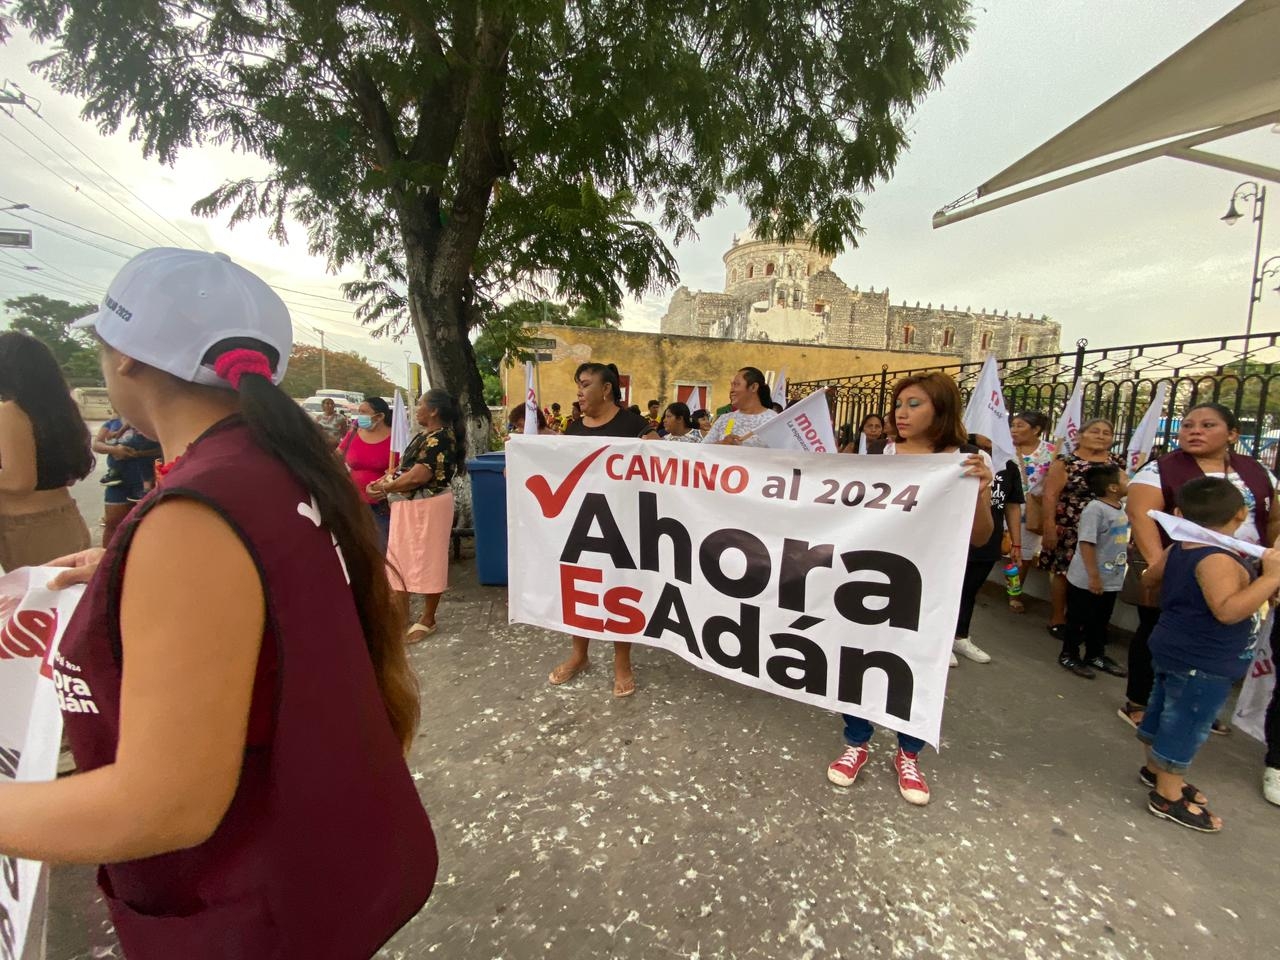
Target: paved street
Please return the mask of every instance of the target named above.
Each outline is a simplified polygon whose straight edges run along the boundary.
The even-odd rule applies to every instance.
[[[564,640],[543,630],[506,624],[505,590],[477,586],[468,560],[453,566],[458,585],[441,606],[442,631],[412,652],[423,683],[424,721],[411,761],[442,848],[439,884],[426,909],[383,951],[386,958],[794,958],[843,957],[1124,958],[1261,956],[1275,946],[1270,890],[1280,852],[1280,810],[1264,803],[1257,788],[1263,747],[1240,734],[1211,740],[1193,774],[1227,824],[1221,836],[1201,836],[1150,817],[1136,775],[1140,755],[1130,729],[1115,717],[1122,680],[1080,681],[1057,668],[1039,609],[1016,619],[993,592],[981,598],[975,635],[996,657],[987,667],[965,662],[952,672],[942,754],[925,756],[935,802],[921,810],[900,800],[892,775],[890,737],[878,735],[871,763],[849,791],[828,785],[824,769],[840,747],[839,722],[831,715],[713,678],[660,651],[635,648],[640,689],[633,699],[614,702],[605,657],[569,688],[549,689],[544,676],[564,650]],[[118,956],[88,869],[57,870],[49,960]]]

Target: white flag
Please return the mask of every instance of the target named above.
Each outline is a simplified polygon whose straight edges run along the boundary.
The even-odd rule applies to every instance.
[[[704,403],[702,397],[702,387],[693,387],[689,396],[687,404],[691,413],[704,408]]]
[[[994,354],[988,353],[977,384],[973,390],[962,420],[968,433],[986,436],[991,441],[993,468],[996,472],[1002,471],[1009,460],[1017,461],[1017,453],[1009,429],[1009,414],[1004,399]]]
[[[754,431],[754,436],[762,442],[764,446],[774,449],[788,449],[819,453],[838,453],[825,387],[794,404]]]
[[[859,431],[859,437],[857,453],[861,455],[868,455],[868,440],[864,429]]]
[[[1157,521],[1171,539],[1184,542],[1194,542],[1211,544],[1259,559],[1266,553],[1267,547],[1210,530],[1181,517],[1154,510],[1148,510],[1148,516]]]
[[[407,406],[400,391],[396,389],[394,393],[390,427],[391,431],[390,445],[392,453],[403,455],[412,434]]]
[[[1139,469],[1149,456],[1158,434],[1161,414],[1165,406],[1168,392],[1168,382],[1161,382],[1157,387],[1153,400],[1131,436],[1128,446],[1127,470],[1131,477]]]
[[[538,435],[538,406],[535,385],[534,363],[530,362],[525,362],[526,380],[525,415],[523,433],[527,435]]]
[[[1077,436],[1083,419],[1082,406],[1083,380],[1077,379],[1066,405],[1054,431],[1054,436],[1062,442],[1062,452],[1069,453],[1073,452],[1077,444]]]
[[[772,393],[773,402],[782,405],[785,409],[787,402],[787,380],[785,367],[777,373]]]

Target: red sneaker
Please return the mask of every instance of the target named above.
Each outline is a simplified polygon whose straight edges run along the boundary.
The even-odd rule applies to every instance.
[[[909,803],[922,806],[928,804],[930,797],[929,788],[918,767],[918,754],[906,752],[899,747],[894,760],[901,795]]]
[[[834,784],[844,787],[852,785],[860,771],[867,762],[869,754],[865,745],[847,746],[839,758],[829,765],[827,772],[828,779]]]

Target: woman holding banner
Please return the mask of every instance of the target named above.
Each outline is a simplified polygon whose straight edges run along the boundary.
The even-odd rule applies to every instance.
[[[938,454],[954,456],[963,449],[973,450],[961,462],[965,473],[978,479],[979,486],[972,510],[962,513],[962,521],[970,526],[970,545],[977,546],[986,544],[994,531],[991,490],[993,475],[988,458],[967,444],[967,435],[962,422],[963,403],[957,386],[948,375],[934,372],[905,378],[894,385],[893,400],[897,443],[886,449],[885,454]],[[850,786],[868,759],[868,743],[874,731],[873,725],[861,717],[843,715],[846,749],[827,769],[828,780],[839,786]],[[894,763],[901,795],[912,805],[926,805],[930,798],[930,790],[918,766],[919,753],[925,745],[923,740],[898,732],[898,747]]]
[[[424,598],[423,613],[409,629],[405,640],[411,644],[434,634],[438,628],[436,615],[441,597],[448,584],[449,551],[454,515],[454,503],[451,484],[455,475],[465,473],[465,427],[457,402],[444,390],[432,389],[423,394],[415,408],[417,422],[423,429],[409,441],[396,472],[369,485],[369,494],[385,496],[391,503],[391,523],[387,555],[393,583],[407,594],[421,594]]]
[[[575,371],[575,381],[578,391],[577,403],[582,413],[581,419],[570,422],[565,431],[565,435],[626,438],[657,437],[647,418],[623,408],[618,370],[614,364],[583,363]],[[589,638],[573,636],[571,657],[557,666],[549,674],[548,681],[553,685],[565,684],[589,668]],[[621,699],[633,695],[636,689],[631,661],[631,642],[614,642],[614,697]]]
[[[301,408],[280,389],[293,340],[288,309],[265,282],[221,255],[162,247],[139,253],[112,281],[99,311],[79,322],[97,336],[111,404],[139,431],[158,438],[166,457],[156,487],[123,523],[109,547],[66,558],[54,586],[89,581],[51,665],[79,773],[53,782],[0,783],[0,854],[57,863],[100,863],[99,882],[125,956],[133,960],[230,957],[367,958],[418,911],[432,890],[437,862],[433,833],[404,758],[418,728],[418,694],[400,633],[401,618],[368,512],[324,436]]]
[[[1043,512],[1046,519],[1042,539],[1042,566],[1049,572],[1052,602],[1049,631],[1055,638],[1062,640],[1066,626],[1067,571],[1075,552],[1081,514],[1092,498],[1086,478],[1089,468],[1099,464],[1107,464],[1124,469],[1124,459],[1111,453],[1115,427],[1106,418],[1094,418],[1083,423],[1077,437],[1077,446],[1074,451],[1058,457],[1050,466],[1043,487]]]
[[[756,430],[778,415],[772,408],[772,394],[763,373],[755,367],[745,367],[738,370],[730,384],[730,401],[732,409],[716,418],[710,430],[704,435],[702,442],[734,445],[763,446],[762,442],[754,436]]]
[[[1250,457],[1233,452],[1232,446],[1239,436],[1239,423],[1231,410],[1217,403],[1202,403],[1186,411],[1180,423],[1177,450],[1145,464],[1131,480],[1127,507],[1134,543],[1142,560],[1132,564],[1141,571],[1154,562],[1171,542],[1160,526],[1147,515],[1149,510],[1174,512],[1178,490],[1188,481],[1201,476],[1226,477],[1241,493],[1251,516],[1236,530],[1235,538],[1265,545],[1275,545],[1280,534],[1280,511],[1275,509],[1276,479],[1269,470]],[[1141,723],[1154,680],[1148,641],[1160,615],[1157,595],[1138,587],[1139,628],[1130,640],[1126,702],[1120,711],[1121,717],[1135,727]],[[1213,733],[1225,733],[1228,729],[1216,720]],[[1280,775],[1276,776],[1279,791]]]

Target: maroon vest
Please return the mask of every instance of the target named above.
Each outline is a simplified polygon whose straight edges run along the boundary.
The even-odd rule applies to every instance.
[[[369,957],[424,904],[434,884],[438,857],[431,827],[385,711],[350,587],[329,532],[310,518],[311,497],[281,461],[258,447],[238,418],[217,425],[201,437],[120,528],[64,635],[57,662],[67,735],[81,772],[113,763],[119,734],[121,667],[119,599],[127,553],[134,531],[150,509],[169,497],[190,497],[216,510],[235,531],[257,563],[264,591],[267,617],[242,770],[233,802],[212,837],[194,848],[100,868],[99,882],[128,960],[269,960],[276,957],[334,960]],[[175,562],[196,564],[194,557],[175,556]]]
[[[1254,498],[1253,512],[1255,525],[1262,539],[1266,541],[1272,492],[1271,480],[1265,468],[1252,458],[1232,452],[1229,456],[1230,470],[1239,476]],[[1182,450],[1176,450],[1158,459],[1158,466],[1165,509],[1171,513],[1177,502],[1177,491],[1188,481],[1205,476],[1195,457]],[[1157,525],[1162,539],[1162,543],[1166,548],[1172,542],[1161,526]]]

